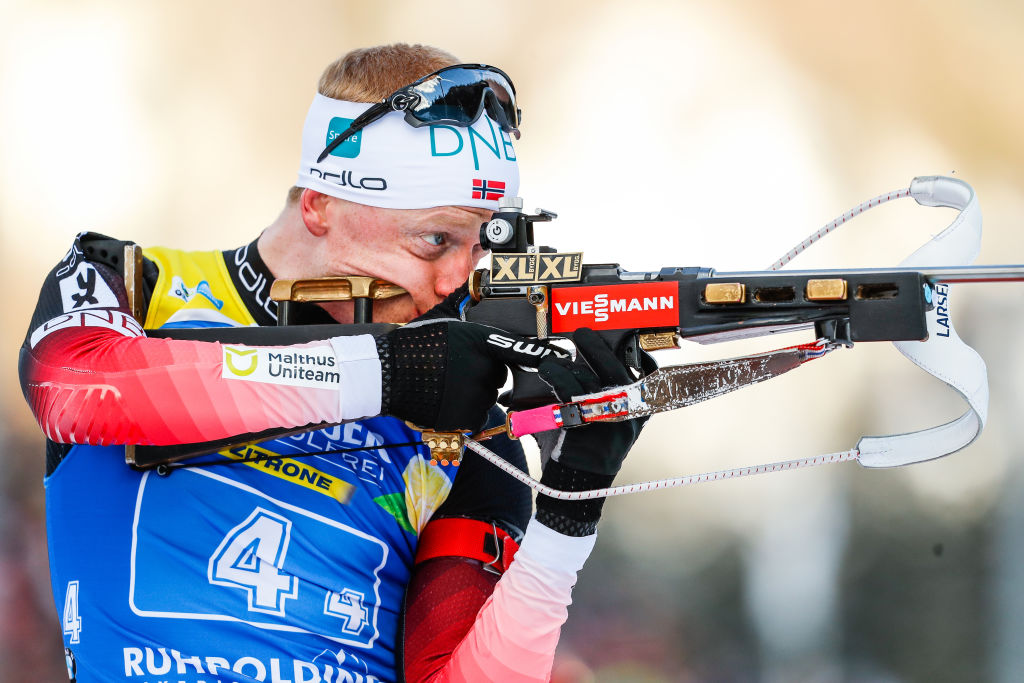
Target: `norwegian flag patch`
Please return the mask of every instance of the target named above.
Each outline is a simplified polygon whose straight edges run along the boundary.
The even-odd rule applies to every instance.
[[[473,179],[472,194],[472,199],[497,200],[504,196],[506,183],[503,181]]]

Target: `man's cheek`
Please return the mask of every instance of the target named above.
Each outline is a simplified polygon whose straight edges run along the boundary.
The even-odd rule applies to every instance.
[[[375,304],[374,309],[374,322],[380,322],[403,323],[409,322],[418,316],[417,307],[409,296],[403,296],[393,299],[381,301]]]

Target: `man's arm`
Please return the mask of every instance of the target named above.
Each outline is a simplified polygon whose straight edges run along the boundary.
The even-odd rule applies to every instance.
[[[23,392],[44,432],[53,441],[104,445],[124,443],[161,444],[203,441],[276,426],[294,426],[373,415],[380,410],[380,366],[373,338],[308,343],[294,348],[338,359],[339,386],[305,387],[228,379],[224,376],[225,348],[222,344],[147,338],[130,313],[123,278],[110,267],[86,260],[77,240],[69,255],[48,274],[18,361]],[[344,392],[345,386],[359,386],[359,391]]]
[[[481,458],[468,454],[461,462],[449,495],[420,535],[413,574],[408,587],[402,617],[402,648],[398,664],[407,681],[429,680],[443,668],[457,646],[465,637],[481,608],[514,555],[531,515],[532,501],[529,489]],[[526,458],[520,443],[501,435],[488,441],[489,447],[509,463],[523,471],[527,471]],[[488,428],[505,422],[505,413],[495,406],[489,414]]]
[[[576,578],[593,547],[597,536],[573,537],[562,535],[532,520],[520,549],[507,572],[501,578],[484,570],[481,561],[451,557],[432,559],[418,568],[410,586],[405,618],[404,670],[406,683],[497,680],[506,681],[547,681]]]
[[[593,549],[603,500],[563,501],[539,495],[537,517],[530,521],[515,560],[501,578],[486,576],[480,561],[452,557],[433,559],[416,568],[407,596],[404,670],[408,683],[481,680],[530,681],[548,680],[556,647],[578,573]],[[609,486],[642,427],[643,421],[604,424],[555,433],[541,446],[546,461],[542,482],[562,490],[587,490]],[[593,369],[556,360],[541,365],[541,374],[562,400],[629,380],[625,370],[599,338],[588,330],[576,336],[577,345]]]
[[[491,328],[458,321],[431,321],[404,327],[381,337],[343,336],[275,349],[318,359],[317,366],[331,371],[303,384],[255,375],[257,357],[276,347],[240,347],[208,342],[148,338],[130,314],[122,276],[106,265],[88,261],[77,246],[47,277],[18,361],[22,390],[45,434],[61,443],[159,445],[200,442],[278,427],[298,427],[322,422],[337,423],[383,413],[439,429],[478,427],[506,377],[506,363],[537,366],[539,356],[487,343]]]

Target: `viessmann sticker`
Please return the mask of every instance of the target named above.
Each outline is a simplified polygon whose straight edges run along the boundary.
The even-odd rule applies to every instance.
[[[579,327],[588,327],[597,330],[631,327],[645,328],[656,327],[674,327],[679,325],[678,300],[678,285],[673,282],[651,282],[645,283],[599,286],[564,287],[552,289],[552,333],[568,332]]]

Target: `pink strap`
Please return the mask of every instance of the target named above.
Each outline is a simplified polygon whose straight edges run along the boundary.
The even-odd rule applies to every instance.
[[[509,418],[511,433],[515,438],[543,431],[558,429],[560,426],[555,417],[558,405],[548,405],[536,408],[520,411],[512,412]]]

